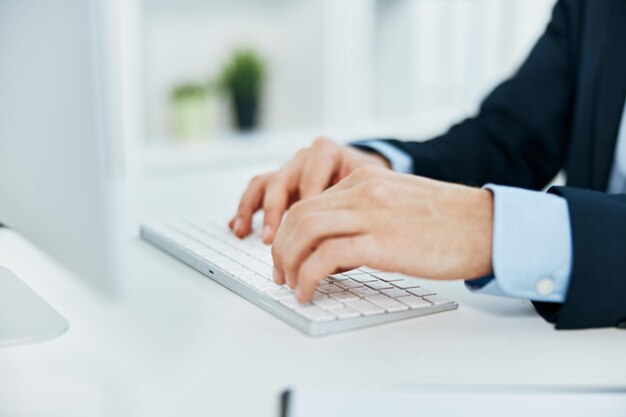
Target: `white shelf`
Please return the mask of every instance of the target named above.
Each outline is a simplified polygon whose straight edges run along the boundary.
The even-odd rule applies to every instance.
[[[266,133],[262,132],[245,134],[229,134],[217,137],[193,140],[175,139],[168,139],[156,141],[145,147],[141,164],[141,171],[145,174],[150,175],[178,171],[221,169],[235,168],[252,164],[271,163],[278,162],[286,159],[298,149],[312,140],[312,132],[301,132],[294,132]]]
[[[345,129],[324,127],[281,131],[262,131],[251,133],[227,133],[217,137],[192,140],[180,140],[164,138],[149,140],[151,144],[145,147],[134,171],[145,176],[159,175],[167,173],[236,168],[253,165],[280,165],[290,158],[299,149],[309,145],[316,137],[324,136],[342,143],[360,139],[393,137],[402,139],[423,140],[433,137],[448,128],[459,116],[446,111],[435,111],[431,110],[409,120],[403,119],[388,120],[367,125],[363,124],[357,128]]]

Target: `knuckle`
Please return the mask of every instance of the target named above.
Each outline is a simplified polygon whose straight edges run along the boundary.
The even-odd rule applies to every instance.
[[[302,159],[306,158],[309,149],[305,147],[306,148],[300,148],[295,154],[293,159],[298,159],[302,160]]]
[[[265,219],[269,221],[269,220],[274,219],[273,218],[279,210],[276,204],[271,202],[264,202],[263,206],[263,210],[265,214]]]
[[[257,186],[263,183],[263,182],[267,176],[267,174],[262,174],[264,175],[256,175],[251,178],[250,182],[250,186]]]
[[[354,177],[358,179],[367,179],[372,177],[376,174],[378,170],[374,167],[369,165],[365,165],[358,168],[353,172]]]
[[[388,202],[391,196],[388,185],[385,181],[377,179],[369,181],[363,185],[363,191],[369,200],[374,201],[380,203],[384,203]]]
[[[266,190],[269,190],[272,194],[276,194],[276,193],[286,189],[288,181],[288,172],[283,169],[280,170],[267,175],[266,182]]]
[[[305,215],[306,211],[306,205],[302,202],[304,201],[299,201],[295,203],[294,203],[289,210],[289,215],[293,220],[297,221]]]
[[[319,178],[318,178],[311,176],[307,176],[303,178],[302,178],[300,182],[300,189],[308,189],[318,187],[322,184]]]
[[[266,194],[263,200],[263,209],[266,213],[269,212],[281,211],[282,203],[282,195],[270,194]]]
[[[314,140],[312,146],[315,150],[316,149],[324,150],[335,146],[335,142],[325,137],[319,137]]]
[[[287,168],[284,168],[276,172],[271,175],[271,181],[274,183],[285,183],[289,175],[289,172]]]
[[[309,236],[315,233],[316,227],[316,221],[313,217],[309,216],[302,216],[298,221],[297,228],[299,234],[303,234]]]

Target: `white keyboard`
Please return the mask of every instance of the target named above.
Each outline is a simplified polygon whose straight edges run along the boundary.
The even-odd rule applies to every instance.
[[[226,225],[208,221],[183,221],[142,225],[141,237],[173,256],[295,327],[310,335],[320,335],[363,327],[458,308],[457,303],[423,287],[418,280],[397,273],[385,272],[363,267],[325,278],[319,286],[311,303],[299,304],[288,286],[279,286],[273,282],[273,271],[270,247],[263,244],[258,233],[243,240],[235,237]]]

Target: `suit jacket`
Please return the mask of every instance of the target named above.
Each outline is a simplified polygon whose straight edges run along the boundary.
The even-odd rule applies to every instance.
[[[478,185],[489,182],[538,190],[544,188],[561,169],[565,169],[568,178],[566,187],[553,187],[549,191],[565,198],[569,205],[573,245],[573,268],[565,304],[535,303],[538,312],[561,329],[613,326],[626,327],[626,195],[609,195],[604,193],[607,187],[626,90],[626,0],[561,0],[556,5],[549,25],[517,73],[497,87],[483,102],[478,115],[453,126],[446,134],[426,142],[402,142],[391,138],[386,141],[412,155],[415,174],[447,181]]]

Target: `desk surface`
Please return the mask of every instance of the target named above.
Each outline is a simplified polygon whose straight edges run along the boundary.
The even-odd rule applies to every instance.
[[[235,205],[240,191],[256,168],[209,175],[200,173],[139,180],[125,185],[126,268],[119,294],[114,298],[100,296],[13,232],[0,229],[0,264],[8,267],[60,311],[72,323],[68,333],[51,341],[0,349],[0,415],[9,414],[83,415],[150,416],[277,416],[279,392],[289,386],[387,386],[423,384],[506,384],[613,387],[626,385],[625,332],[613,329],[557,332],[535,314],[530,302],[477,295],[467,292],[461,283],[428,283],[430,287],[460,302],[459,310],[321,338],[309,338],[207,278],[138,239],[137,226],[141,220],[206,216],[226,217]]]

